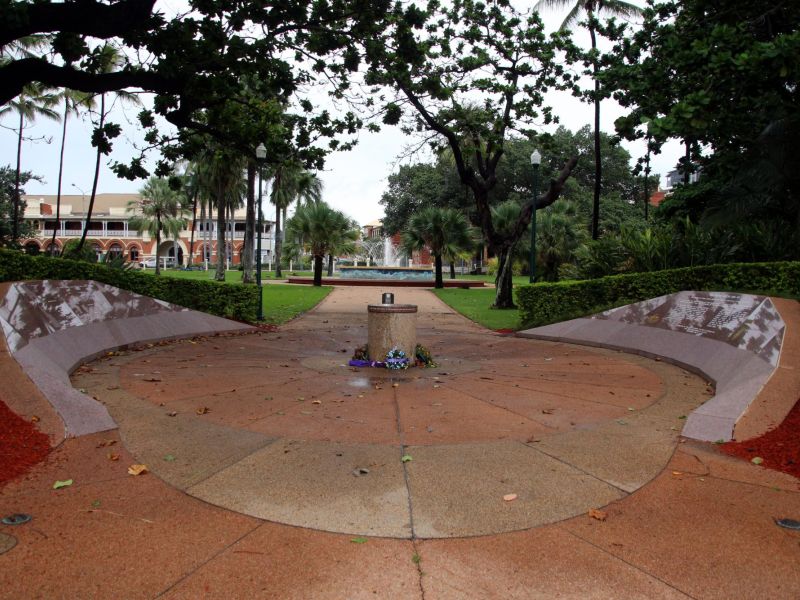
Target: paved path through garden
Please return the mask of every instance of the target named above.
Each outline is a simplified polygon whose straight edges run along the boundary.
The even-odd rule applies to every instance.
[[[683,418],[709,395],[704,381],[670,365],[620,353],[500,336],[471,324],[422,289],[337,288],[319,307],[276,332],[178,342],[110,357],[79,370],[73,383],[104,402],[121,427],[118,433],[69,440],[30,480],[11,484],[0,493],[0,509],[35,513],[37,529],[19,530],[24,544],[0,559],[16,596],[81,596],[116,597],[413,598],[608,598],[753,597],[792,598],[800,587],[798,536],[777,529],[770,519],[800,513],[797,480],[719,456],[709,445],[678,442]],[[381,291],[394,291],[397,302],[419,304],[419,338],[439,362],[438,368],[394,373],[345,366],[354,349],[366,341],[366,304],[379,301]],[[124,472],[129,463],[146,463],[152,474],[132,478]],[[53,492],[53,479],[75,478],[70,488]],[[21,570],[34,553],[44,563],[34,569]],[[586,516],[591,508],[604,508],[605,522]]]

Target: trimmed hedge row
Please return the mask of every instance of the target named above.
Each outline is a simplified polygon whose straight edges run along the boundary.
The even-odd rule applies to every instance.
[[[240,321],[254,321],[257,315],[258,291],[255,286],[231,285],[217,282],[186,280],[167,277],[158,277],[138,272],[110,268],[104,265],[44,256],[30,256],[18,251],[0,249],[0,282],[13,281],[54,279],[59,280],[93,280],[196,310]]]
[[[772,263],[738,263],[703,266],[610,276],[591,280],[569,281],[521,286],[516,290],[522,328],[539,326],[592,314],[599,311],[685,290],[710,291],[741,291],[756,290],[764,292],[787,293],[793,296],[800,296],[800,262],[776,262]]]

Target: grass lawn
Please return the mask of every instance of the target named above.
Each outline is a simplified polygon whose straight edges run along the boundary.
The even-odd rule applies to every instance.
[[[490,308],[495,299],[495,290],[491,288],[483,288],[463,289],[448,288],[433,291],[439,298],[459,313],[489,329],[511,329],[516,330],[520,327],[519,318],[519,311],[515,309],[506,309],[500,310]]]
[[[456,279],[468,280],[483,281],[490,284],[495,284],[495,276],[486,274],[480,275],[459,274]],[[529,275],[516,275],[511,277],[514,286],[529,284]],[[445,270],[443,273],[445,279],[449,278],[449,272]]]
[[[266,323],[279,325],[288,321],[316,306],[333,288],[329,286],[316,287],[308,285],[299,285],[277,284],[271,283],[263,286],[263,308]],[[213,281],[213,270],[205,271],[162,270],[162,276],[185,279]],[[230,270],[226,272],[226,284],[241,284],[242,271]],[[266,273],[261,273],[264,279],[274,279],[274,272],[270,272],[268,278]],[[144,271],[153,275],[154,269],[148,269]],[[299,272],[293,271],[291,273],[306,274],[306,272]]]
[[[309,310],[315,306],[330,293],[333,288],[329,286],[316,287],[307,285],[270,284],[263,286],[265,322],[278,325],[287,322],[300,314]]]
[[[204,280],[213,281],[215,270],[211,268],[207,271],[202,270],[194,271],[187,271],[172,269],[162,270],[161,275],[175,278],[197,280]],[[240,283],[243,272],[238,270],[228,270],[226,273],[226,283]],[[313,276],[312,271],[293,271],[283,270],[283,279],[290,275],[295,276]],[[262,279],[267,280],[275,280],[274,271],[268,271],[264,270],[262,273]],[[150,274],[154,274],[154,269],[148,269],[141,271]]]

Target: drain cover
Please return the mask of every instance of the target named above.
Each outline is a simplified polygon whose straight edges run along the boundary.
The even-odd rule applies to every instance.
[[[17,543],[16,538],[8,534],[0,533],[0,555],[12,549]]]
[[[778,526],[789,529],[794,530],[800,530],[800,521],[792,519],[776,519],[775,521]]]
[[[21,513],[17,513],[3,517],[0,521],[1,522],[6,525],[20,525],[28,522],[31,520],[31,516],[27,514]]]

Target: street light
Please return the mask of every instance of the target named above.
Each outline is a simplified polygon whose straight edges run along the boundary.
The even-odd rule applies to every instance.
[[[538,150],[534,150],[530,156],[530,160],[533,167],[533,193],[531,223],[531,237],[530,260],[530,275],[529,282],[534,284],[535,278],[535,268],[536,256],[535,252],[536,234],[536,212],[538,199],[539,175],[539,169],[542,157]]]
[[[264,321],[263,304],[262,267],[262,245],[263,223],[262,198],[262,166],[267,153],[266,146],[261,142],[256,149],[256,154],[258,165],[259,182],[258,203],[258,220],[257,231],[258,235],[257,248],[257,284],[259,291],[259,300],[257,316],[258,321]]]

